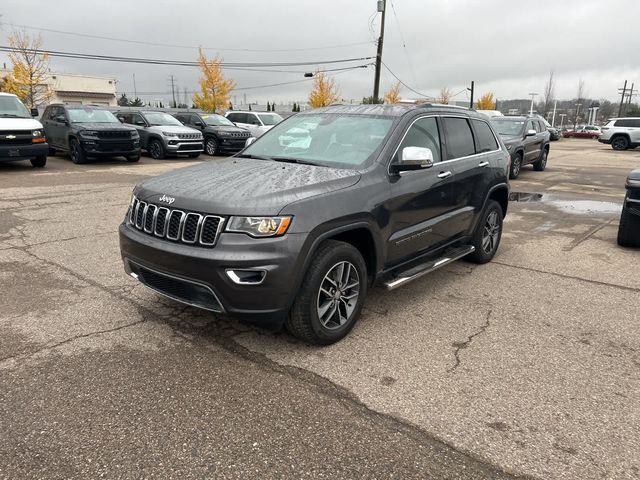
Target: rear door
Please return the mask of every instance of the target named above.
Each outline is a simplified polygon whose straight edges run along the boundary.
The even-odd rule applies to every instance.
[[[450,162],[443,161],[442,153],[441,130],[437,116],[425,116],[417,119],[409,126],[394,156],[393,162],[400,160],[404,147],[420,147],[432,149],[434,164],[431,168],[421,170],[404,172],[399,175],[390,176],[390,198],[385,206],[390,218],[391,232],[387,247],[388,254],[386,267],[390,267],[447,242],[450,235],[451,212],[455,209],[452,184],[454,178]]]
[[[451,149],[450,144],[454,141],[449,139],[450,132],[457,132],[458,142],[464,141],[467,145],[462,148],[458,147],[455,154],[450,156],[451,158],[469,152],[471,147],[467,142],[471,141],[475,144],[475,153],[466,156],[458,157],[454,163],[454,178],[453,193],[456,210],[453,218],[451,236],[469,233],[473,227],[475,218],[480,212],[484,205],[484,200],[487,193],[487,186],[491,184],[497,162],[497,156],[502,154],[499,143],[488,123],[483,120],[475,119],[464,119],[444,118],[447,143],[447,150]],[[473,135],[469,135],[466,130],[470,128]]]
[[[636,118],[631,118],[633,119],[629,119],[630,123],[630,127],[628,128],[630,137],[632,143],[636,144],[640,144],[640,119]]]
[[[61,119],[66,117],[64,109],[58,106],[55,106],[50,108],[48,115],[46,132],[50,138],[50,142],[54,147],[67,149],[65,134],[67,129],[67,124]]]

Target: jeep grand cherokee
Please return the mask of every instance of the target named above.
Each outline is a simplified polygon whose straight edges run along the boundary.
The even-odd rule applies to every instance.
[[[498,247],[508,203],[508,153],[486,117],[465,109],[440,106],[366,106],[332,106],[295,115],[273,128],[234,157],[179,170],[144,181],[134,189],[129,209],[119,230],[121,251],[126,272],[157,292],[187,304],[252,320],[286,326],[291,333],[309,343],[330,344],[344,337],[358,320],[368,288],[377,283],[393,289],[464,256],[480,264],[491,260]],[[291,138],[291,131],[296,131],[296,141],[282,142],[281,137]]]

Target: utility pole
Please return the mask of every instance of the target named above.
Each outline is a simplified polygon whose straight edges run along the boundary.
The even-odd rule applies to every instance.
[[[530,115],[533,115],[534,103],[535,96],[539,95],[536,93],[530,93],[528,94],[532,97],[531,100]]]
[[[172,102],[172,107],[175,108],[177,104],[176,103],[175,90],[174,86],[174,82],[175,78],[174,75],[170,75],[171,86],[172,94],[172,98],[173,104]]]
[[[471,87],[467,89],[470,91],[470,104],[469,108],[472,109],[473,109],[474,99],[474,81],[471,81]]]
[[[618,89],[619,91],[622,90],[621,95],[621,99],[618,113],[618,117],[621,117],[622,115],[622,111],[625,97],[627,84],[627,80],[625,80],[624,85],[622,89]]]
[[[135,96],[134,100],[138,98],[137,95],[137,90],[136,86],[135,73],[133,73],[133,77],[134,95]]]
[[[373,97],[374,101],[378,101],[379,95],[380,77],[382,64],[382,60],[383,46],[385,25],[386,11],[386,0],[378,0],[378,12],[382,12],[381,23],[380,36],[378,40],[376,61],[375,68],[375,75]]]
[[[559,115],[561,120],[559,121],[561,122],[560,127],[562,129],[564,125],[564,117],[568,115],[567,114],[563,114],[565,113]]]
[[[628,97],[627,104],[625,109],[625,113],[627,111],[631,104],[632,98],[635,94],[634,89],[634,83],[632,83],[631,88],[628,93]]]
[[[555,124],[555,120],[557,107],[557,100],[555,100],[554,105],[553,113],[552,118],[552,123],[551,121],[552,128]]]
[[[577,107],[575,121],[574,125],[574,129],[578,127],[577,126],[579,115],[580,106],[583,104],[580,103],[576,104]]]

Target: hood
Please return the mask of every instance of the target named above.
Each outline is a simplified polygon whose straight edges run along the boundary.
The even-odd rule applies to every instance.
[[[107,123],[78,122],[77,122],[72,123],[72,125],[80,130],[84,129],[89,130],[98,130],[103,131],[110,130],[108,131],[119,130],[124,130],[128,131],[135,130],[135,128],[128,126],[123,125],[119,122]]]
[[[149,129],[153,129],[155,131],[160,131],[169,133],[184,134],[200,134],[202,133],[198,130],[186,126],[168,125],[164,126],[160,125],[154,125],[149,127]]]
[[[245,133],[249,134],[248,130],[239,127],[233,126],[219,126],[207,125],[206,129],[204,130],[209,131],[217,132],[240,133]]]
[[[500,134],[500,136],[502,140],[505,144],[511,144],[518,143],[522,141],[522,136],[520,135],[506,135]]]
[[[354,185],[361,178],[358,171],[269,161],[231,157],[221,161],[210,161],[191,167],[174,171],[146,180],[136,188],[136,195],[142,200],[162,205],[158,198],[165,195],[176,199],[170,207],[198,212],[225,215],[276,215],[290,203]]]
[[[0,117],[0,134],[2,130],[28,130],[41,129],[43,128],[42,124],[38,121],[32,118],[14,118]]]

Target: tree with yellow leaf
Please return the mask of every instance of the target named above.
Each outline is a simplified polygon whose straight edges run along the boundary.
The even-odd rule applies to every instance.
[[[438,99],[437,98],[437,103],[444,104],[449,104],[450,101],[452,96],[451,90],[447,87],[443,87],[440,92],[440,95]]]
[[[493,110],[495,107],[495,102],[493,93],[489,92],[481,96],[474,107],[478,110]]]
[[[399,102],[401,98],[400,95],[400,91],[401,85],[399,81],[389,90],[385,93],[384,98],[384,103],[389,104],[394,104]]]
[[[218,56],[210,60],[208,60],[201,48],[199,52],[198,62],[202,71],[202,76],[199,82],[202,93],[195,93],[193,99],[195,106],[205,111],[220,113],[228,107],[230,102],[230,92],[234,89],[236,85],[234,81],[225,77],[222,70],[222,58]]]
[[[8,92],[16,94],[19,98],[31,108],[46,102],[50,98],[51,93],[46,82],[46,78],[48,70],[48,54],[41,51],[42,39],[40,35],[32,38],[23,31],[15,31],[9,35],[8,40],[11,50],[8,54],[9,58],[12,63],[12,73],[4,80],[3,89]]]
[[[312,90],[309,95],[309,103],[312,108],[317,108],[327,106],[336,103],[339,99],[339,90],[336,85],[335,80],[329,77],[323,72],[316,71],[314,75],[314,82]]]

